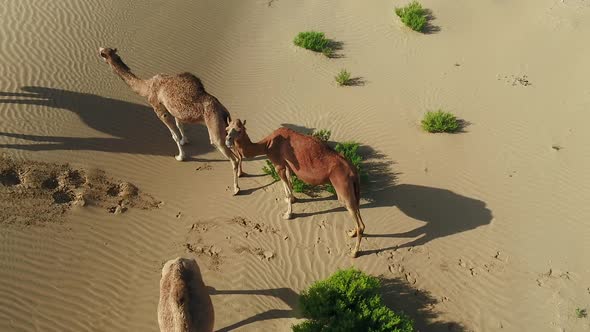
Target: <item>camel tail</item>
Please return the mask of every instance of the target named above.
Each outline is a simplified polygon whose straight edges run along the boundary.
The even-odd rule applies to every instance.
[[[354,188],[355,200],[357,204],[357,207],[360,207],[360,178],[359,174],[355,174],[355,178],[353,184]]]

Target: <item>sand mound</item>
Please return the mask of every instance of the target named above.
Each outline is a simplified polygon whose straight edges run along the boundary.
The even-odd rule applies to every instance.
[[[77,169],[67,164],[56,164],[32,161],[17,161],[2,155],[0,159],[0,223],[18,223],[28,225],[49,222],[61,222],[65,213],[75,206],[81,206],[92,205],[106,208],[109,213],[122,213],[131,208],[149,209],[158,207],[160,202],[149,195],[140,192],[138,188],[131,183],[118,181],[109,178],[103,170],[93,170]]]

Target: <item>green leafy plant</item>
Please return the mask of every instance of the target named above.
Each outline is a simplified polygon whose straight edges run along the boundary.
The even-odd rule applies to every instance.
[[[344,69],[342,69],[335,77],[336,82],[341,86],[345,86],[350,84],[352,82],[351,79],[351,73]]]
[[[311,136],[315,137],[324,142],[328,142],[331,136],[331,132],[330,130],[322,129],[321,130],[315,131],[313,132]]]
[[[426,113],[421,123],[424,130],[431,133],[437,133],[444,132],[451,133],[455,132],[459,130],[461,126],[459,120],[451,113],[440,110],[434,112],[430,111]]]
[[[575,313],[577,318],[584,318],[588,316],[587,311],[586,309],[578,308],[576,308]]]
[[[301,32],[295,37],[293,42],[297,46],[316,52],[321,52],[328,57],[331,57],[333,54],[333,50],[330,46],[331,41],[324,36],[326,35],[322,32],[312,31],[307,31],[305,32]]]
[[[307,290],[300,295],[300,307],[304,317],[309,320],[291,327],[294,332],[348,331],[395,332],[414,332],[412,320],[405,315],[395,313],[384,305],[379,293],[380,281],[376,278],[365,274],[358,270],[353,268],[338,271],[326,280],[316,282]]]
[[[280,178],[274,166],[270,161],[271,160],[267,160],[265,161],[266,165],[262,168],[263,173],[264,173],[271,176],[274,179],[272,180],[278,181],[281,179]]]
[[[314,190],[314,186],[308,184],[299,179],[296,175],[292,174],[291,176],[291,180],[294,193],[295,192],[303,193],[306,192],[310,192]]]
[[[428,20],[428,14],[426,10],[422,7],[420,3],[416,1],[413,1],[404,7],[396,7],[395,12],[400,18],[403,23],[415,31],[422,32]]]

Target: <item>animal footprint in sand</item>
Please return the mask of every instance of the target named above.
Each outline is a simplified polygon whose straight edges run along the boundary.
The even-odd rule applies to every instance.
[[[207,266],[212,270],[219,271],[223,261],[221,254],[222,250],[221,248],[214,245],[205,246],[196,244],[186,243],[185,246],[187,253],[192,253],[200,257],[204,257],[208,259]]]
[[[503,79],[506,82],[512,85],[513,86],[520,85],[526,87],[532,85],[527,76],[527,75],[518,76],[512,75],[508,76],[504,76]],[[501,79],[498,75],[497,79],[499,80]]]
[[[540,277],[536,279],[537,284],[539,287],[543,287],[546,283],[553,281],[559,280],[563,280],[568,281],[572,279],[572,275],[569,271],[563,272],[550,268],[546,273],[543,273],[538,276]]]

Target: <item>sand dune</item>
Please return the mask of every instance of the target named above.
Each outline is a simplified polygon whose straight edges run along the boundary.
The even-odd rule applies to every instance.
[[[287,331],[300,317],[296,296],[313,282],[351,265],[384,279],[385,301],[394,309],[407,311],[421,331],[589,331],[588,319],[575,318],[575,308],[589,308],[590,196],[589,154],[587,64],[590,5],[584,0],[558,0],[421,2],[435,15],[429,34],[418,34],[404,27],[392,12],[405,1],[321,1],[259,0],[141,2],[104,0],[83,2],[29,0],[4,2],[0,9],[0,150],[15,166],[0,169],[2,204],[0,227],[0,331],[157,331],[158,286],[163,263],[177,256],[196,258],[211,294],[217,331]],[[292,209],[296,219],[284,221],[283,186],[262,175],[263,158],[244,162],[244,170],[251,175],[239,180],[243,195],[231,197],[231,170],[225,158],[210,146],[205,126],[189,126],[188,162],[174,161],[175,146],[168,131],[145,103],[113,75],[95,53],[99,46],[115,47],[138,77],[189,71],[200,77],[208,91],[219,99],[236,118],[247,119],[250,138],[256,141],[282,125],[304,131],[331,129],[333,141],[353,140],[361,143],[370,179],[362,191],[361,212],[367,226],[362,256],[353,261],[345,255],[353,244],[344,232],[352,226],[345,209],[328,193],[313,198],[302,195]],[[69,170],[101,170],[112,184],[130,182],[162,204],[151,210],[132,208],[118,215],[107,213],[108,203],[63,209],[47,191],[41,195],[21,191],[23,206],[16,202],[16,188],[40,188],[22,176],[23,165],[53,165],[59,186]],[[434,135],[423,133],[418,124],[425,111],[444,108],[469,123],[462,134]],[[292,39],[299,31],[318,29],[342,45],[333,60],[293,46]],[[338,87],[332,78],[343,67],[364,82],[361,86]],[[15,222],[16,206],[30,222]]]

